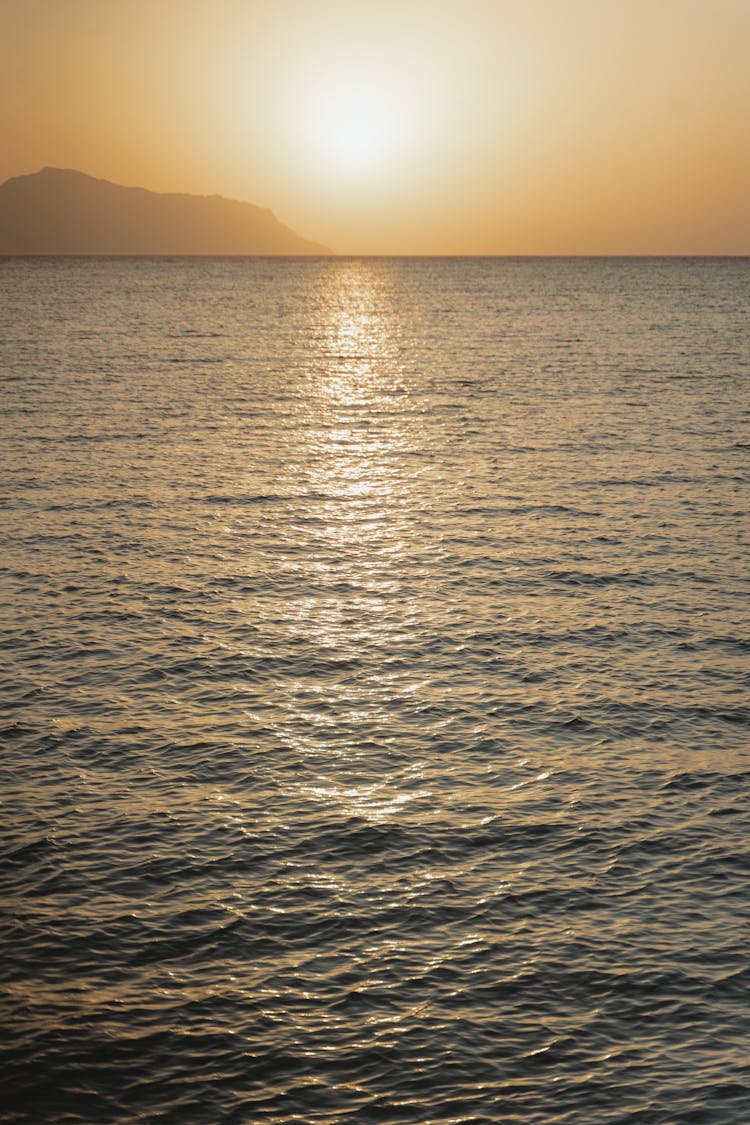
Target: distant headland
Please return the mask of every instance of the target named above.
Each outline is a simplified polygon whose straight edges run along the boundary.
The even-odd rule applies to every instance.
[[[224,197],[154,192],[140,187],[125,187],[72,170],[47,167],[36,173],[11,178],[0,186],[0,255],[330,255],[328,247],[306,240],[278,221],[270,210]]]

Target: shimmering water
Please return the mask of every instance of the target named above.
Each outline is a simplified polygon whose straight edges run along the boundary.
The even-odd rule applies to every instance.
[[[233,1123],[741,1123],[750,1120],[748,1029],[749,830],[747,496],[750,441],[750,263],[746,260],[30,260],[0,261],[0,369],[3,385],[1,890],[3,1121]]]

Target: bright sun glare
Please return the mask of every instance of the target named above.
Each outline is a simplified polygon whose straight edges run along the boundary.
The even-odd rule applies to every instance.
[[[399,137],[399,119],[395,108],[379,91],[349,90],[342,89],[338,94],[329,94],[311,107],[311,139],[319,157],[343,172],[369,171],[389,161],[398,145]]]

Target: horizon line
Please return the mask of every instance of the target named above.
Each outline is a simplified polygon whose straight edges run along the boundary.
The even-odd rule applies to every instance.
[[[401,252],[397,253],[379,252],[333,252],[312,254],[272,254],[230,253],[217,254],[143,253],[0,253],[0,260],[25,258],[46,259],[191,259],[195,260],[214,259],[313,260],[330,259],[347,260],[358,259],[451,260],[455,259],[508,260],[542,259],[546,260],[595,259],[603,260],[622,259],[750,259],[750,251],[728,252],[572,252],[568,253],[488,252]]]

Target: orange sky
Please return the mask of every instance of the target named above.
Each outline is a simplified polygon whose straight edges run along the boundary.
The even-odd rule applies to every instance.
[[[240,198],[268,207],[302,234],[344,253],[750,253],[750,0],[228,0],[0,0],[0,180],[47,165],[70,167],[122,183]]]

